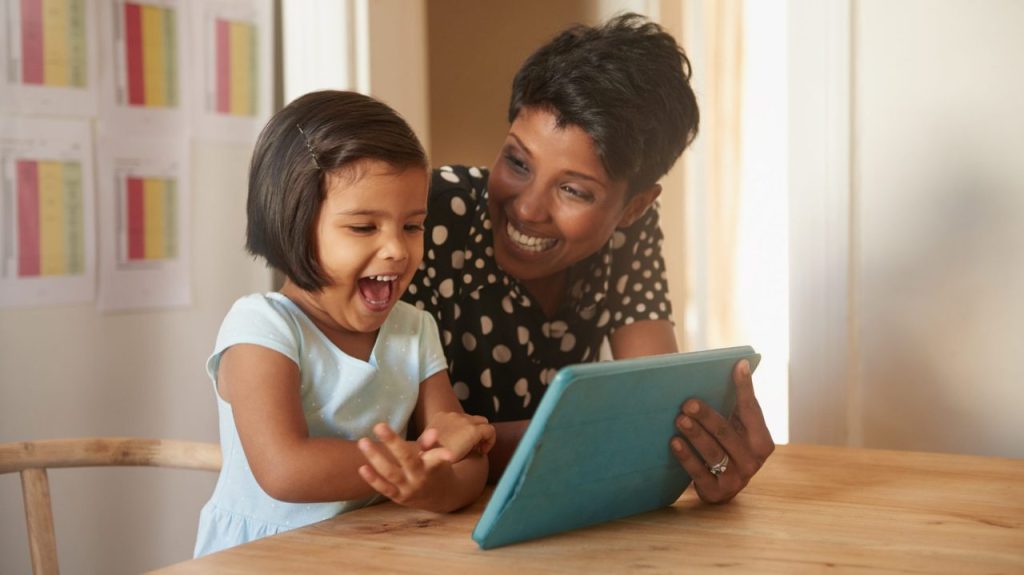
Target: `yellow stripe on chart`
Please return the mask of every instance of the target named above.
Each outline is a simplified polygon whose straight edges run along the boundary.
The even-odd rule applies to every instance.
[[[243,116],[254,115],[250,107],[252,95],[250,94],[251,84],[250,77],[253,71],[251,70],[252,58],[251,52],[252,46],[252,26],[242,22],[231,22],[229,35],[230,39],[230,90],[231,98],[230,109],[232,114]]]
[[[38,165],[39,183],[39,219],[41,275],[62,275],[66,274],[64,204],[63,167],[61,162],[49,161],[39,161]]]
[[[145,241],[145,260],[161,259],[165,258],[165,202],[164,198],[165,192],[165,181],[161,179],[152,179],[146,178],[143,184],[143,192]]]
[[[165,9],[148,5],[141,5],[141,11],[144,89],[145,93],[145,106],[167,106],[166,92],[165,29],[163,19],[165,15]]]
[[[68,9],[67,0],[44,0],[42,5],[43,27],[43,56],[44,84],[52,86],[66,86],[70,84],[69,63],[69,52],[67,28],[70,13]]]

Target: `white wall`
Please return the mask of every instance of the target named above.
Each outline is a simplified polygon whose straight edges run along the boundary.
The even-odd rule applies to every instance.
[[[102,315],[91,305],[0,311],[0,441],[103,435],[123,435],[218,441],[216,405],[204,367],[222,317],[237,296],[270,288],[269,272],[243,253],[249,146],[194,143],[191,162],[192,305],[183,309]],[[55,470],[50,473],[59,559],[65,573],[135,573],[191,558],[199,509],[212,492],[216,474],[182,470],[115,468],[100,470]],[[30,573],[30,566],[18,475],[0,476],[0,574]]]
[[[793,378],[793,440],[859,444],[871,447],[943,451],[1024,457],[1024,424],[1017,413],[1024,402],[1024,367],[1018,359],[1023,348],[1024,272],[1019,264],[1024,256],[1024,126],[1024,81],[1018,73],[1024,48],[1024,6],[1020,2],[949,0],[943,2],[864,0],[826,3],[848,8],[846,142],[825,142],[834,149],[847,149],[848,179],[837,184],[847,199],[817,213],[848,228],[846,250],[828,271],[794,259],[794,280],[816,278],[849,288],[848,298],[830,305],[847,313],[816,318],[807,312],[813,301],[793,299],[794,335],[794,372],[817,364],[819,378]],[[820,176],[816,185],[793,186],[793,212],[838,193]],[[831,362],[809,353],[805,333],[823,333],[846,344]],[[836,240],[835,228],[813,232],[816,223],[794,220],[794,255],[800,242]],[[816,416],[838,424],[796,429],[802,419]],[[814,55],[791,54],[790,66],[813,67]],[[807,159],[804,175],[821,167],[806,153],[791,162],[791,170]],[[823,123],[816,134],[804,126],[805,135],[840,134]],[[794,10],[816,10],[803,1],[790,3]],[[799,13],[791,14],[790,23],[807,20]],[[845,400],[838,410],[828,398]]]

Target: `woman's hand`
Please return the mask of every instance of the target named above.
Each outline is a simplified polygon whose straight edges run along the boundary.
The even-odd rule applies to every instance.
[[[775,446],[754,393],[749,363],[741,359],[734,368],[733,379],[736,389],[737,404],[733,414],[728,420],[700,400],[692,399],[685,401],[676,420],[676,426],[689,443],[689,447],[679,436],[670,441],[672,452],[691,477],[698,494],[703,501],[711,503],[723,503],[729,501],[744,488],[774,450]],[[718,473],[711,472],[717,467]]]
[[[441,412],[431,417],[427,428],[417,441],[420,447],[425,451],[439,446],[447,449],[453,456],[452,463],[459,461],[471,453],[483,455],[488,453],[494,446],[496,438],[495,428],[491,425],[485,417],[470,415],[459,412]]]
[[[437,448],[422,452],[417,444],[404,441],[387,424],[379,423],[373,429],[380,443],[375,443],[366,438],[361,438],[357,445],[370,464],[359,467],[359,474],[373,489],[397,503],[409,507],[438,512],[449,512],[453,507],[448,487],[455,481],[452,466],[453,455],[447,448]]]

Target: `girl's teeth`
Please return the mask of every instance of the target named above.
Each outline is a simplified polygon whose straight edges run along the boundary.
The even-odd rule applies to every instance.
[[[543,238],[527,236],[513,227],[511,223],[507,223],[507,234],[518,247],[527,251],[540,252],[551,248],[557,241],[552,238]]]

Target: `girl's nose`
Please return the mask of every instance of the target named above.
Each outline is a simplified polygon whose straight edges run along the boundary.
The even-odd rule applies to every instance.
[[[400,233],[389,233],[384,235],[383,243],[381,247],[381,255],[386,259],[398,261],[402,261],[408,258],[409,254],[409,249],[406,243],[406,238]]]

